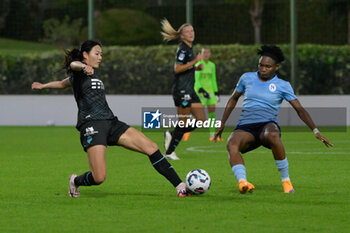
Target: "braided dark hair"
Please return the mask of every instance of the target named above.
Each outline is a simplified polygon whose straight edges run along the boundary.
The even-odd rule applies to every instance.
[[[270,57],[274,60],[275,60],[277,64],[278,64],[284,61],[285,59],[283,53],[279,47],[274,45],[265,45],[261,46],[261,50],[259,50],[259,48],[257,54],[261,56],[266,56]]]
[[[83,61],[83,53],[84,51],[88,53],[89,53],[94,46],[98,45],[101,47],[102,47],[102,43],[98,40],[86,40],[78,47],[80,48],[74,48],[71,50],[66,50],[65,53],[65,58],[63,64],[63,69],[65,69],[68,74],[72,72],[70,65],[73,61]]]

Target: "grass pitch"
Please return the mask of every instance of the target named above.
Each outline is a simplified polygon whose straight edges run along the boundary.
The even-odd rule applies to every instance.
[[[107,179],[101,186],[81,187],[81,198],[69,199],[67,193],[68,178],[71,173],[80,174],[89,170],[86,156],[80,145],[78,132],[72,127],[0,127],[0,182],[1,186],[0,199],[0,232],[143,232],[282,232],[349,232],[350,226],[349,170],[350,160],[350,132],[325,132],[325,136],[335,144],[335,148],[327,148],[315,139],[312,132],[286,132],[281,136],[285,145],[290,166],[290,173],[296,194],[283,194],[279,175],[270,151],[262,148],[244,155],[246,163],[248,179],[255,185],[256,189],[253,194],[239,194],[235,179],[229,167],[225,143],[209,143],[207,133],[201,132],[192,133],[188,142],[182,142],[176,151],[182,160],[171,162],[183,180],[188,171],[197,168],[205,169],[211,176],[212,182],[211,189],[205,195],[178,198],[174,188],[154,170],[146,156],[117,147],[109,147],[107,151]],[[163,151],[163,135],[159,133],[147,133],[147,135],[159,145]],[[224,137],[226,140],[230,132],[225,132]]]
[[[32,42],[19,40],[10,39],[2,38],[0,36],[0,55],[5,55],[7,54],[12,55],[16,55],[29,54],[45,52],[54,50],[58,50],[58,48],[52,45],[47,44],[43,43]]]

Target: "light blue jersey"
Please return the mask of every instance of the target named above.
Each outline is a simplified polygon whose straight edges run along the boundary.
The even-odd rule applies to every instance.
[[[240,93],[244,94],[244,97],[242,113],[237,124],[240,125],[273,121],[279,124],[279,121],[277,120],[277,116],[279,112],[281,104],[283,100],[289,101],[297,99],[291,86],[289,82],[279,79],[276,74],[271,80],[264,82],[261,81],[258,76],[258,72],[247,72],[242,75],[236,87],[236,91]]]

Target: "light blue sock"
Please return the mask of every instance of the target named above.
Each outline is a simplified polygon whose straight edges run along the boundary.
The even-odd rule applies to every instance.
[[[238,182],[242,180],[247,180],[246,175],[246,169],[244,165],[242,164],[239,164],[232,166],[232,171],[234,175],[238,181]]]
[[[289,178],[289,170],[288,172],[289,167],[287,158],[283,159],[285,160],[275,160],[275,162],[279,171],[281,175],[282,181],[283,182],[287,180],[291,180]]]

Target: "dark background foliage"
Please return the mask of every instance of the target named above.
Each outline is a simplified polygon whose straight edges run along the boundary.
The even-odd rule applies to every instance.
[[[174,79],[173,68],[176,45],[166,46],[158,46],[138,47],[116,46],[104,47],[104,58],[100,68],[97,72],[98,76],[105,84],[107,94],[170,94],[172,83]],[[350,49],[346,46],[299,45],[298,50],[298,60],[299,66],[295,89],[298,94],[350,94]],[[26,55],[20,56],[0,55],[0,94],[32,94],[37,92],[31,91],[30,86],[33,81],[47,82],[54,80],[61,80],[67,76],[60,68],[63,60],[63,52],[53,52],[39,55]],[[256,53],[258,46],[236,45],[215,45],[210,47],[212,51],[212,61],[216,64],[218,85],[222,94],[231,94],[240,76],[245,72],[256,71],[258,59]],[[280,45],[287,59],[282,65],[280,71],[280,77],[288,81],[290,76],[289,45]],[[68,94],[72,91],[68,89],[63,92],[59,90],[44,90],[39,93],[47,93]],[[196,44],[195,51],[199,51],[201,46]]]
[[[1,37],[37,41],[43,38],[44,32],[42,25],[46,20],[54,18],[61,20],[67,15],[72,19],[83,19],[83,25],[87,25],[87,0],[29,0],[25,1],[19,0],[0,0],[3,6],[0,10],[0,33]],[[228,3],[229,1],[219,0],[213,1],[195,0],[193,8],[193,17],[197,43],[208,44],[230,44],[234,43],[247,44],[254,44],[254,32],[249,13],[249,8],[246,4],[238,3]],[[298,43],[302,44],[309,43],[337,45],[343,45],[347,43],[348,23],[347,9],[349,5],[346,0],[296,0],[297,5]],[[101,20],[106,17],[106,11],[113,9],[132,9],[142,13],[138,13],[136,25],[143,21],[156,23],[159,27],[153,28],[159,37],[151,41],[146,39],[135,42],[135,38],[140,33],[136,30],[131,30],[128,35],[129,41],[123,39],[115,41],[115,32],[103,38],[108,45],[110,40],[115,45],[140,45],[159,44],[161,40],[159,35],[160,25],[160,20],[166,17],[177,28],[186,21],[186,0],[169,1],[165,0],[161,1],[141,1],[131,0],[127,1],[95,0],[96,9],[95,14],[97,35],[107,27],[111,32],[116,30],[121,26],[114,22],[115,27],[101,24]],[[290,3],[286,0],[270,0],[264,2],[261,31],[262,43],[289,43],[290,37]],[[128,21],[123,16],[124,12],[119,12],[115,17],[119,18],[125,28],[133,28],[135,24],[135,11]],[[87,38],[87,31],[83,30],[82,38]]]

